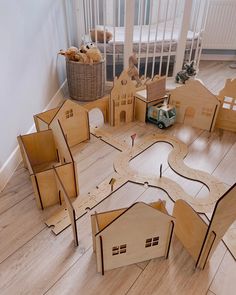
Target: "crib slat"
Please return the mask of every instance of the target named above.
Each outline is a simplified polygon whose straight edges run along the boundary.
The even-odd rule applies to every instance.
[[[148,40],[146,50],[146,54],[145,67],[145,71],[144,75],[146,78],[147,74],[148,60],[149,56],[149,52],[150,36],[150,31],[152,23],[153,4],[153,0],[150,1],[149,14],[149,19],[148,34]],[[147,4],[147,1],[146,2]]]
[[[154,75],[155,65],[156,49],[157,45],[157,40],[159,25],[160,16],[161,4],[161,0],[159,0],[158,6],[157,17],[156,27],[155,34],[155,40],[153,52],[152,70],[151,78],[152,77],[153,79]]]
[[[97,12],[98,7],[97,2],[99,0],[94,0],[93,5],[94,11],[93,9],[94,13],[94,22],[95,38],[95,45],[97,48],[97,31],[96,33],[98,23]]]
[[[120,27],[120,15],[121,9],[120,0],[118,0],[118,27]]]
[[[127,69],[129,65],[128,60],[129,60],[129,56],[131,56],[133,51],[133,36],[134,16],[134,8],[135,0],[126,0],[125,3],[125,33],[124,52],[124,68]]]
[[[115,75],[116,71],[116,52],[115,48],[116,32],[116,27],[115,29],[116,23],[116,11],[115,6],[116,2],[117,1],[113,0],[113,79],[115,78],[116,74]]]
[[[90,35],[90,30],[91,30],[93,25],[92,10],[92,0],[89,0],[89,16],[90,20],[89,27],[89,33]]]
[[[169,0],[167,0],[167,4],[165,18],[164,26],[163,31],[162,41],[161,50],[160,62],[159,69],[159,75],[161,75],[162,64],[163,56],[164,43],[165,39],[166,27],[168,12],[169,6]]]
[[[177,49],[176,58],[174,70],[174,75],[176,75],[178,71],[182,70],[182,68],[184,57],[185,52],[186,44],[188,29],[190,21],[192,6],[193,0],[185,0],[184,5],[183,18],[179,36],[178,40],[178,44]]]
[[[107,81],[107,68],[106,53],[106,42],[105,38],[106,26],[106,10],[107,12],[106,5],[106,0],[103,0],[103,31],[104,29],[103,40],[104,40],[103,45],[104,51],[103,49],[104,54],[104,58],[105,72],[105,81]]]
[[[139,42],[138,49],[139,47],[138,52],[138,71],[140,71],[141,55],[141,48],[142,32],[142,20],[144,16],[144,12],[143,5],[144,7],[144,2],[145,1],[141,0],[139,2],[140,6],[139,4],[139,11],[140,15],[139,20],[140,22],[138,24],[140,29],[139,32]]]
[[[200,47],[198,51],[199,42],[201,38],[202,33],[200,33],[198,37],[197,44],[197,46],[195,54],[196,66],[198,69],[199,65],[200,59],[202,51],[203,46],[203,42],[201,39]],[[204,12],[204,16],[203,14],[202,20],[201,31],[205,32],[207,18],[209,10],[209,0],[207,0],[205,3]]]
[[[169,44],[168,57],[166,71],[166,75],[168,78],[169,68],[170,58],[171,54],[171,50],[173,38],[173,35],[175,24],[176,19],[177,15],[177,0],[175,0],[174,7],[174,13],[172,25],[171,32],[170,42]]]
[[[192,58],[191,59],[194,44],[195,40],[195,36],[196,34],[197,28],[199,17],[199,16],[201,5],[202,2],[200,0],[199,2],[196,2],[194,12],[194,25],[193,34],[192,38],[190,51],[189,56],[189,62],[190,62]],[[195,54],[198,49],[198,44],[195,51]],[[198,3],[198,6],[197,4]],[[198,36],[199,38],[199,35]]]

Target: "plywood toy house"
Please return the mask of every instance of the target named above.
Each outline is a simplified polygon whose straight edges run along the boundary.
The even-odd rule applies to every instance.
[[[118,126],[123,123],[128,123],[133,121],[134,119],[134,102],[136,89],[134,84],[128,74],[127,71],[123,71],[119,77],[120,78],[115,78],[114,83],[113,89],[111,90],[110,101],[110,124],[113,126]]]
[[[219,111],[216,122],[216,127],[236,132],[236,79],[227,79],[224,87],[220,92],[218,96],[221,102]]]
[[[133,204],[129,208],[116,210],[102,213],[97,213],[91,216],[93,240],[93,248],[96,254],[97,262],[97,270],[103,274],[105,270],[113,269],[119,267],[147,260],[158,257],[164,257],[168,258],[168,254],[170,246],[172,234],[174,226],[174,218],[168,214],[162,201],[157,201],[159,202],[148,204],[150,205],[141,202]]]
[[[47,130],[51,128],[51,124],[56,120],[60,121],[62,128],[67,140],[69,147],[71,147],[84,141],[90,138],[89,128],[88,111],[83,107],[77,103],[69,99],[67,99],[61,106],[36,115],[35,114],[34,119],[37,131]]]
[[[55,169],[61,178],[70,198],[75,198],[78,194],[77,175],[73,159],[61,128],[59,121],[54,121],[52,125],[52,130],[46,130],[34,133],[19,136],[18,139],[25,167],[28,169],[32,183],[36,200],[37,206],[42,209],[55,204],[59,203],[61,204],[63,198],[60,190],[57,184],[55,176]]]
[[[164,102],[164,98],[166,94],[166,77],[155,76],[152,80],[146,82],[145,87],[145,89],[140,90],[136,92],[135,99],[135,119],[145,123],[146,120],[146,116],[147,108],[150,106],[160,104],[160,105]]]
[[[176,107],[177,115],[177,122],[192,126],[198,128],[210,131],[214,130],[216,120],[220,104],[218,98],[213,94],[198,80],[188,80],[185,84],[171,91],[170,103]]]

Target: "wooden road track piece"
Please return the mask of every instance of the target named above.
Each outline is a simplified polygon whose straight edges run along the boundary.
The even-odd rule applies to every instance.
[[[128,182],[128,179],[120,176],[115,172],[112,176],[110,176],[101,183],[93,190],[85,196],[78,196],[73,203],[73,207],[76,213],[76,220],[86,214],[88,210],[92,209],[98,205],[101,202],[112,194],[122,186]],[[55,214],[46,221],[46,226],[54,226],[52,230],[56,235],[58,234],[70,225],[70,220],[68,216],[66,209],[64,205],[64,208]],[[111,187],[109,183],[112,177],[116,180],[113,186],[113,191],[111,191]]]
[[[111,178],[115,178],[114,191],[118,189],[129,181],[141,184],[147,184],[161,189],[167,193],[170,198],[174,201],[179,199],[183,199],[189,203],[198,212],[205,213],[213,210],[216,201],[225,193],[226,189],[225,185],[221,183],[218,179],[208,173],[190,168],[185,165],[183,161],[188,151],[187,146],[175,138],[165,135],[156,135],[158,134],[149,135],[142,140],[132,148],[129,146],[117,140],[107,132],[101,129],[96,129],[96,132],[92,130],[97,137],[111,145],[122,151],[115,161],[114,166],[116,173],[105,180],[100,184],[89,194],[85,197],[78,197],[73,204],[76,214],[77,219],[87,213],[86,209],[88,208],[92,209],[98,204],[111,195],[111,191],[110,182]],[[198,200],[187,194],[177,183],[166,177],[149,177],[138,174],[129,167],[129,161],[157,142],[166,142],[172,145],[173,151],[169,154],[168,161],[172,169],[183,177],[201,182],[207,186],[209,190],[209,197],[199,200]],[[64,229],[70,225],[70,221],[65,210],[66,209],[61,210],[46,221],[47,226],[54,226],[53,233],[58,234]]]
[[[172,200],[183,199],[187,201],[197,212],[202,213],[210,212],[214,207],[216,201],[223,195],[226,190],[226,186],[215,177],[203,171],[193,169],[184,164],[184,159],[188,153],[188,149],[186,145],[175,138],[163,134],[161,135],[152,134],[145,137],[142,142],[138,144],[133,148],[121,153],[114,162],[114,169],[121,175],[128,176],[129,180],[138,183],[148,183],[149,185],[157,187],[164,190]],[[131,169],[128,162],[157,142],[165,142],[170,144],[173,148],[168,157],[168,162],[170,166],[176,173],[185,178],[200,182],[206,185],[209,191],[208,197],[203,200],[197,200],[188,194],[175,182],[165,177],[160,178],[141,175]]]

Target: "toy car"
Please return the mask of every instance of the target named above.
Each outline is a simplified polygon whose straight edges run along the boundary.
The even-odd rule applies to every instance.
[[[147,116],[147,120],[153,123],[154,123],[161,129],[165,128],[174,124],[176,120],[176,111],[175,107],[169,104],[159,106],[158,105],[150,106],[148,107]]]

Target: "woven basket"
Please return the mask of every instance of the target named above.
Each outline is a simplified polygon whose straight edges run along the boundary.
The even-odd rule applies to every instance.
[[[66,62],[67,79],[68,83],[69,94],[72,99],[83,101],[88,101],[95,100],[103,96],[104,96],[105,84],[105,77],[104,60],[98,63],[90,64],[85,64],[77,62],[71,61],[67,59]]]

